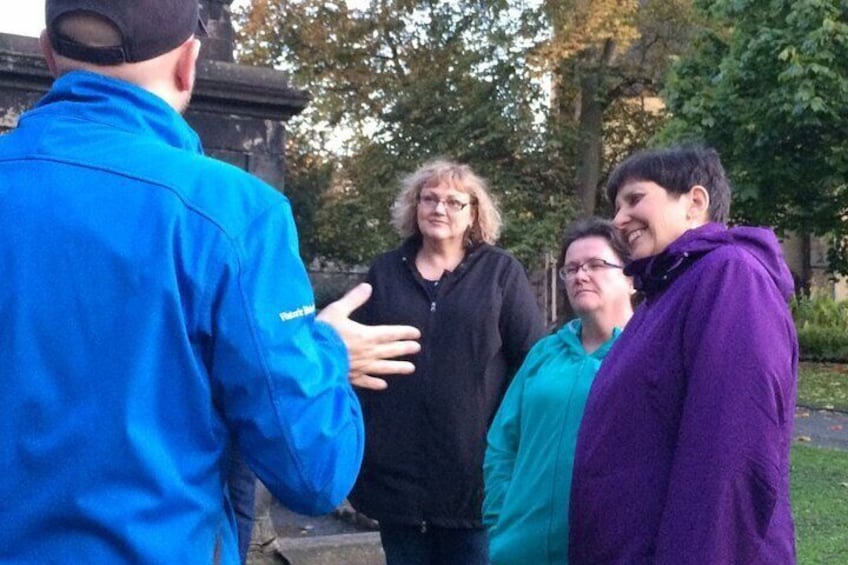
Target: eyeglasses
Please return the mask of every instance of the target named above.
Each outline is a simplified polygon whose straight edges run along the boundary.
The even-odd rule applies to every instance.
[[[464,202],[452,197],[442,200],[431,194],[426,194],[422,195],[419,195],[418,201],[420,205],[430,210],[435,210],[441,202],[445,205],[446,210],[454,213],[459,212],[464,209],[469,205],[469,202]]]
[[[588,273],[597,273],[609,269],[623,269],[625,266],[612,263],[600,258],[592,258],[580,263],[570,263],[566,264],[559,270],[558,274],[563,281],[568,281],[577,276],[578,272],[582,270]]]

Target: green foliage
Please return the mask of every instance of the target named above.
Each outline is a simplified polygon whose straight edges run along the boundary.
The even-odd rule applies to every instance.
[[[386,146],[375,144],[363,148],[357,155],[338,159],[338,173],[335,178],[333,190],[325,195],[321,208],[316,216],[316,221],[320,229],[316,233],[315,243],[318,255],[353,265],[367,264],[378,253],[397,245],[400,241],[390,226],[390,210],[399,181],[390,156],[385,153]]]
[[[848,545],[848,452],[798,445],[794,445],[791,454],[791,495],[796,528],[798,563],[809,565],[827,565],[844,562]]]
[[[309,153],[302,151],[303,147],[295,144],[288,144],[286,154],[286,179],[284,190],[291,202],[300,241],[301,256],[309,263],[318,253],[316,242],[320,232],[319,227],[318,216],[324,194],[332,182],[334,171],[333,164],[325,160],[317,159]]]
[[[844,218],[848,212],[848,98],[848,4],[842,0],[702,0],[696,3],[700,10],[701,26],[693,41],[691,50],[677,62],[666,83],[664,94],[673,118],[658,143],[697,138],[718,149],[734,183],[734,221],[775,226],[778,232],[790,231],[826,237],[838,243],[829,255],[831,271],[848,274],[848,249],[844,244],[848,231]]]
[[[848,337],[844,332],[833,328],[818,326],[809,326],[798,330],[799,347],[802,359],[825,361],[848,361]]]
[[[848,301],[836,301],[831,298],[822,296],[803,297],[792,298],[791,308],[798,335],[800,352],[803,359],[814,360],[833,360],[848,361]]]
[[[803,296],[801,297],[794,297],[790,305],[794,320],[798,329],[814,326],[831,328],[848,332],[848,301],[838,301],[826,296]]]

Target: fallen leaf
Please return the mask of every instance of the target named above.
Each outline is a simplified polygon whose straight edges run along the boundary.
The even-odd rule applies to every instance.
[[[809,436],[797,436],[796,439],[797,441],[802,442],[811,442],[812,440],[813,439]]]
[[[834,431],[841,431],[843,428],[843,426],[838,424],[836,425],[830,426],[830,429]]]

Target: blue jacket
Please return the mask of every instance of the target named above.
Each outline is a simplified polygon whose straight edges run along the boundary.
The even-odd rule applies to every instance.
[[[484,462],[485,496],[483,506],[483,520],[488,530],[490,559],[494,565],[520,565],[564,564],[568,562],[568,509],[575,444],[587,397],[597,370],[621,331],[617,327],[608,341],[591,353],[586,353],[581,340],[582,322],[575,318],[557,332],[539,341],[531,350],[509,387],[490,428]]]
[[[0,562],[38,563],[56,560],[92,563],[209,563],[217,554],[225,564],[238,562],[234,520],[224,487],[230,447],[235,444],[259,477],[283,503],[300,513],[327,513],[345,498],[356,476],[363,452],[363,429],[358,401],[348,382],[347,350],[330,327],[315,321],[312,291],[298,252],[297,238],[288,200],[266,184],[229,165],[203,156],[197,135],[163,100],[133,85],[87,72],[73,72],[58,79],[49,93],[21,118],[18,129],[0,138],[0,362]]]

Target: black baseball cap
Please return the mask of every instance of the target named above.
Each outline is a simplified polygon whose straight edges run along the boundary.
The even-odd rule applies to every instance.
[[[163,54],[179,46],[193,35],[206,35],[206,29],[200,17],[198,0],[46,0],[45,8],[46,26],[52,47],[60,55],[79,61],[102,65],[112,65],[145,61]],[[60,23],[66,15],[86,13],[99,17],[112,24],[121,37],[121,43],[113,46],[100,46],[90,45],[62,33]]]

